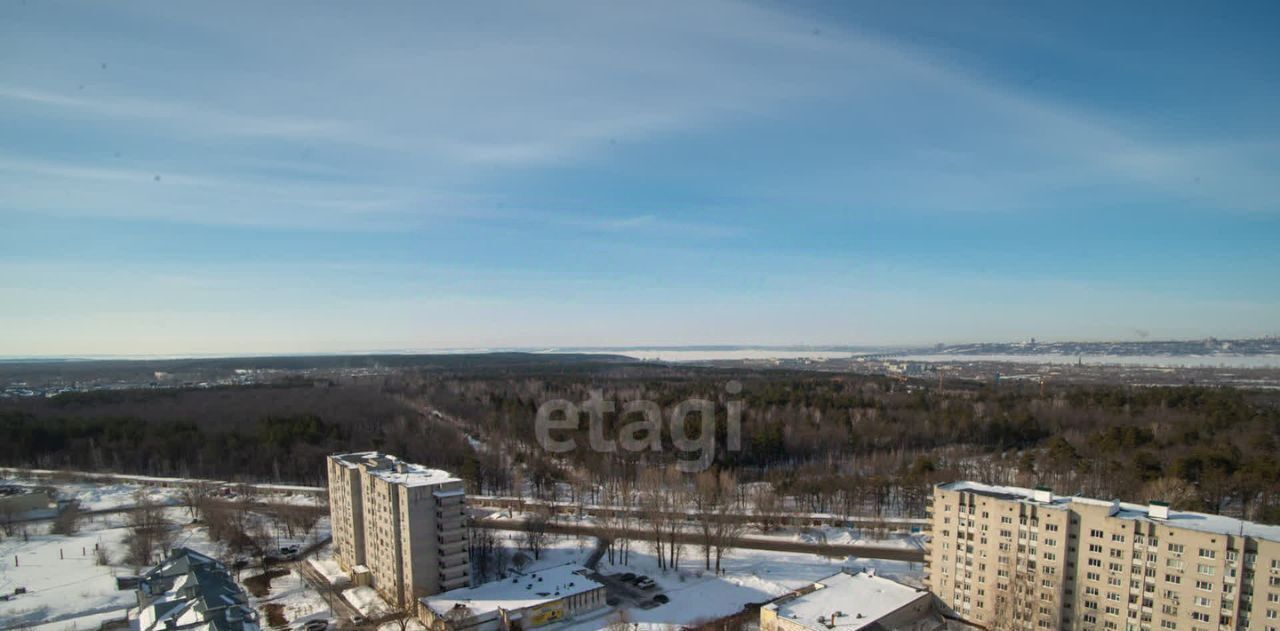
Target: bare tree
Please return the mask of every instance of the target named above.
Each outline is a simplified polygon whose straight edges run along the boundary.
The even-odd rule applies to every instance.
[[[736,514],[732,500],[736,491],[737,484],[735,478],[730,474],[726,472],[720,475],[720,486],[722,494],[722,499],[718,506],[718,518],[715,525],[713,541],[716,573],[720,572],[723,559],[733,547],[745,526],[744,522]]]
[[[660,515],[666,533],[668,554],[667,568],[678,570],[680,559],[684,546],[679,540],[685,526],[687,505],[689,496],[687,485],[683,475],[676,467],[672,466],[665,471],[662,490],[663,500]]]
[[[15,535],[16,531],[16,513],[10,507],[6,507],[0,510],[0,528],[2,528],[5,536],[11,537]]]
[[[127,560],[136,567],[143,567],[152,564],[157,552],[163,553],[173,541],[173,534],[170,521],[164,516],[164,507],[154,500],[142,490],[134,494],[135,506],[129,513],[128,525],[130,529]]]
[[[525,540],[526,546],[534,556],[535,560],[539,559],[547,540],[550,518],[549,512],[544,508],[535,508],[528,516],[525,521],[526,528],[525,533]]]
[[[189,515],[192,520],[197,520],[202,518],[201,511],[205,499],[212,494],[213,488],[209,482],[201,480],[195,480],[183,487],[181,494],[182,503],[186,506]]]
[[[777,495],[771,487],[757,490],[752,499],[755,518],[764,532],[769,532],[774,530],[782,524],[781,505]]]
[[[82,516],[79,501],[74,499],[67,502],[59,512],[52,523],[51,530],[53,534],[68,536],[76,534],[79,529],[79,523]]]
[[[645,522],[650,540],[661,570],[666,568],[666,562],[664,542],[664,513],[666,509],[666,501],[665,482],[661,470],[647,469],[642,472],[638,492],[638,500],[639,518]]]
[[[407,631],[409,624],[414,618],[412,614],[407,609],[400,607],[396,607],[386,614],[386,619],[395,624],[399,631]]]

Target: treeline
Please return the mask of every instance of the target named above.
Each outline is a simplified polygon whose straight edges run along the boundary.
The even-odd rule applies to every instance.
[[[384,449],[431,466],[460,471],[470,448],[456,428],[424,417],[404,405],[395,393],[369,387],[314,388],[309,382],[305,387],[255,387],[202,390],[125,391],[99,395],[60,395],[47,400],[7,402],[0,410],[0,462],[6,466],[101,471],[136,474],[322,485],[325,480],[324,455],[360,449]]]
[[[1280,394],[1201,387],[1058,386],[1042,391],[1037,385],[952,383],[943,391],[928,383],[829,373],[701,368],[630,363],[518,363],[514,360],[456,370],[435,367],[405,369],[376,383],[322,387],[289,383],[268,387],[120,392],[0,401],[0,463],[5,465],[318,484],[324,481],[323,455],[340,451],[379,449],[460,474],[476,493],[556,498],[637,483],[647,470],[660,469],[699,455],[677,449],[668,425],[672,408],[688,398],[707,399],[715,403],[713,471],[732,473],[739,483],[768,489],[783,509],[863,515],[921,515],[930,484],[960,478],[1028,486],[1044,484],[1059,492],[1138,501],[1165,499],[1177,506],[1280,522]],[[540,406],[556,398],[581,403],[597,393],[618,411],[637,399],[655,402],[664,413],[659,451],[590,450],[589,422],[581,417],[578,430],[555,430],[556,439],[574,438],[579,448],[564,454],[551,454],[538,443],[534,421]],[[598,434],[612,440],[639,416],[606,412]],[[741,403],[741,449],[729,449],[729,402]]]
[[[555,398],[581,403],[597,391],[619,411],[629,401],[644,399],[658,403],[666,414],[680,400],[703,397],[717,403],[715,468],[734,472],[741,480],[767,482],[796,507],[817,512],[921,514],[930,483],[963,477],[995,483],[1052,486],[1055,491],[1137,501],[1165,499],[1182,508],[1241,515],[1264,521],[1280,522],[1280,467],[1277,463],[1280,411],[1275,394],[1203,387],[1071,386],[1040,391],[1038,386],[958,384],[941,391],[925,383],[906,384],[883,378],[805,373],[666,368],[661,374],[598,374],[588,381],[576,376],[430,377],[421,384],[417,395],[473,426],[476,434],[503,442],[481,458],[509,454],[509,462],[472,467],[495,472],[479,479],[486,492],[532,491],[536,496],[562,493],[576,475],[598,480],[621,476],[636,479],[643,469],[669,464],[679,457],[664,416],[661,452],[601,452],[590,450],[587,416],[581,416],[578,431],[554,430],[556,439],[575,438],[577,450],[554,457],[538,447],[533,421],[540,405]],[[726,403],[731,400],[743,401],[741,450],[728,451]],[[606,412],[599,435],[616,438],[620,428],[640,417]],[[742,382],[742,392],[730,395],[724,388],[729,379]]]

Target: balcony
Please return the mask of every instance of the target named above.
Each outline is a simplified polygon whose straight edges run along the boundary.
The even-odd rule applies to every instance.
[[[439,558],[439,562],[442,567],[454,568],[466,563],[469,558],[466,549],[458,551],[446,553],[442,552]]]
[[[440,583],[443,590],[451,590],[469,586],[470,584],[470,577],[466,575],[450,578],[440,575]]]
[[[443,557],[466,551],[467,549],[467,542],[464,540],[459,540],[450,543],[438,545],[437,549],[439,556]]]
[[[454,519],[464,519],[466,515],[465,511],[459,510],[437,510],[435,514],[437,521],[440,521]]]

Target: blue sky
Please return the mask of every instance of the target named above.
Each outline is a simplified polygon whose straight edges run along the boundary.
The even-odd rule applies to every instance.
[[[1280,8],[1273,3],[708,3],[628,3],[0,3],[0,355],[310,352],[475,347],[689,344],[882,344],[1024,339],[1116,339],[1280,334]]]

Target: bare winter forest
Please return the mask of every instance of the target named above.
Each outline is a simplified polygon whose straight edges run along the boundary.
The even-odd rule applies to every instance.
[[[1165,498],[1176,507],[1240,515],[1261,521],[1280,522],[1280,467],[1275,458],[1280,427],[1280,395],[1271,392],[1194,387],[1061,386],[1044,390],[1030,385],[937,384],[864,376],[634,364],[570,364],[403,368],[390,375],[321,383],[292,381],[252,387],[108,391],[0,401],[0,463],[7,465],[314,484],[323,482],[323,455],[337,451],[378,448],[462,475],[473,493],[607,504],[665,476],[685,475],[691,497],[732,487],[736,506],[749,501],[759,513],[785,509],[843,515],[922,516],[930,484],[960,478],[1051,487],[1057,492],[1140,501]],[[680,400],[700,398],[716,401],[718,442],[710,472],[699,479],[671,468],[680,454],[664,429],[662,451],[598,453],[587,448],[587,422],[577,430],[579,449],[559,455],[546,452],[536,441],[533,421],[540,404],[552,399],[585,400],[595,391],[617,404],[650,399],[667,413]],[[726,403],[741,401],[741,450],[726,449]],[[633,419],[606,413],[603,431],[608,436]],[[725,392],[730,379],[743,384],[739,394]]]

